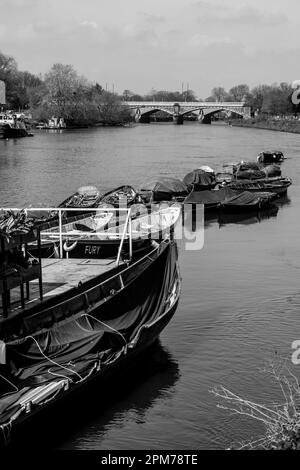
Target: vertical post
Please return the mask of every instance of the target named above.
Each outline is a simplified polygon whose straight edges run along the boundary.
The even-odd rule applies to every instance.
[[[62,209],[59,209],[59,232],[60,250],[60,257],[62,260],[63,256],[63,247],[62,230]]]
[[[42,269],[41,250],[41,240],[40,231],[40,227],[38,227],[37,232],[38,230],[37,236],[38,234],[38,250],[39,268],[39,286],[40,300],[43,300],[43,288],[42,273]]]
[[[130,261],[131,261],[133,254],[132,237],[132,222],[131,211],[131,207],[129,210],[129,253]]]
[[[8,311],[7,302],[7,281],[5,276],[4,275],[3,282],[3,286],[2,301],[3,317],[6,318],[7,318]],[[5,260],[5,241],[4,237],[1,237],[0,242],[1,240],[1,248],[0,253],[4,256],[1,256],[1,258],[3,257],[3,263]]]

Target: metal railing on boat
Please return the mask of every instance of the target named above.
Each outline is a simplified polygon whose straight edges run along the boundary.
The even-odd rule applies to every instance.
[[[0,216],[3,211],[21,212],[19,211],[36,212],[45,212],[49,214],[53,213],[58,216],[58,231],[54,233],[52,226],[51,230],[51,234],[59,240],[59,254],[60,258],[63,258],[63,239],[69,236],[75,235],[71,232],[63,231],[63,226],[71,223],[65,218],[63,218],[63,214],[67,212],[80,212],[80,214],[85,212],[94,215],[100,212],[114,212],[117,214],[122,213],[127,213],[118,250],[116,262],[116,266],[119,266],[121,259],[122,250],[126,239],[129,239],[129,256],[131,261],[133,253],[132,232],[132,217],[131,208],[116,208],[112,207],[94,208],[71,208],[61,207],[57,208],[53,207],[8,208],[5,207],[0,209]],[[91,235],[95,235],[95,232],[89,235],[87,231],[76,230],[77,235],[81,234],[88,238]],[[109,232],[109,235],[113,237],[119,237],[121,232]],[[43,231],[41,233],[41,239],[46,233],[48,237],[50,232]],[[105,232],[96,231],[97,235],[107,235],[107,233]],[[44,223],[48,223],[46,219]]]

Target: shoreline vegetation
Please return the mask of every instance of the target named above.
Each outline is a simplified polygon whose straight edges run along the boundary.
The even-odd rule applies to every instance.
[[[265,118],[259,117],[261,118],[241,119],[233,119],[229,121],[229,124],[235,127],[240,127],[253,128],[265,130],[269,130],[281,132],[295,133],[300,134],[300,121],[296,120],[280,118],[280,119]]]
[[[293,117],[297,117],[297,112],[292,105],[291,98],[293,90],[291,84],[285,83],[268,85],[262,84],[250,89],[247,84],[234,85],[228,92],[223,87],[218,86],[212,89],[210,96],[204,99],[196,96],[194,92],[189,89],[178,91],[159,90],[152,89],[146,95],[141,95],[126,89],[120,94],[116,93],[113,86],[113,91],[109,91],[97,82],[91,82],[85,77],[78,74],[72,65],[54,64],[45,75],[37,75],[27,71],[20,71],[14,58],[4,54],[0,50],[0,80],[5,81],[7,103],[2,109],[22,112],[31,116],[30,121],[33,125],[37,125],[48,122],[52,118],[62,119],[68,128],[82,128],[100,126],[126,126],[135,121],[130,109],[124,107],[124,102],[136,101],[185,102],[242,102],[250,108],[254,117],[249,120],[232,119],[232,125],[243,127],[252,127],[298,133],[300,129],[300,124]],[[218,120],[228,121],[228,113],[224,111],[218,111],[215,115]],[[171,119],[161,112],[155,114],[153,120],[164,121]],[[191,116],[185,118],[193,120]],[[274,116],[278,117],[277,121]]]
[[[240,396],[223,386],[217,386],[211,392],[217,400],[217,407],[228,412],[233,415],[258,421],[262,427],[262,435],[256,437],[247,441],[234,444],[229,450],[300,450],[300,417],[299,412],[300,382],[288,364],[288,358],[279,356],[276,352],[273,358],[270,359],[263,370],[264,373],[271,377],[274,389],[277,389],[281,398],[280,401],[265,403],[259,403]]]

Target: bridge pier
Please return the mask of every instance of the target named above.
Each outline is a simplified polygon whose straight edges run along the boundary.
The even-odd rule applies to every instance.
[[[211,124],[212,121],[211,116],[212,115],[204,115],[202,119],[199,122],[202,124]]]
[[[184,116],[182,115],[173,115],[173,120],[174,124],[179,125],[183,125],[184,120]]]
[[[142,123],[146,123],[149,124],[150,122],[150,114],[146,114],[148,113],[144,114],[141,114],[140,118],[139,118],[138,122]]]

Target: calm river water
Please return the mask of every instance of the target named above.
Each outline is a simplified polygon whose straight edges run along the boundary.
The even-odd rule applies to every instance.
[[[64,449],[220,449],[257,435],[263,430],[256,422],[230,414],[218,408],[216,398],[209,392],[214,386],[222,384],[244,397],[264,403],[280,400],[280,394],[271,377],[261,370],[275,353],[291,358],[291,343],[300,338],[300,216],[300,135],[214,125],[207,126],[194,123],[177,126],[169,124],[138,125],[131,128],[69,131],[60,134],[37,131],[34,138],[0,142],[0,206],[12,206],[57,204],[82,185],[94,184],[103,189],[127,183],[137,185],[152,175],[168,175],[182,178],[188,171],[207,163],[213,167],[224,162],[255,159],[260,150],[280,148],[288,158],[282,165],[283,173],[293,178],[288,200],[281,204],[277,216],[259,220],[255,217],[235,223],[221,223],[214,219],[206,223],[204,248],[199,252],[179,250],[183,289],[180,304],[175,316],[161,336],[161,345],[142,367],[138,366],[128,378],[107,395],[100,389],[92,399],[91,408],[80,422],[75,417],[78,410],[73,410],[73,420],[66,430],[48,446]],[[293,370],[300,376],[300,365]]]

